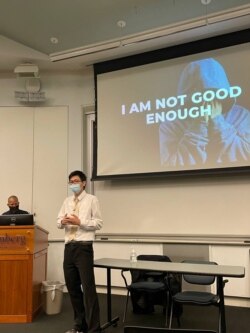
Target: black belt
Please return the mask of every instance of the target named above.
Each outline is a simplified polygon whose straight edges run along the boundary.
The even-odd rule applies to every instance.
[[[92,245],[93,243],[93,241],[77,241],[73,240],[69,242],[64,245],[77,244],[88,245]]]

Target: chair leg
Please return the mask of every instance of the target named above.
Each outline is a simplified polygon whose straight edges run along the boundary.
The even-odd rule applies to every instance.
[[[173,310],[173,302],[172,300],[170,309],[169,324],[169,329],[171,329],[172,322]]]
[[[218,328],[218,333],[221,333],[221,309],[219,305],[219,315]]]
[[[169,313],[168,305],[166,305],[165,314],[166,318],[165,323],[165,327],[169,326],[168,325],[168,318],[169,314],[168,311]]]
[[[178,314],[177,319],[178,328],[180,328],[181,325],[180,320],[180,316]]]
[[[169,307],[170,297],[168,292],[166,295],[165,313],[166,316],[165,327],[168,327],[168,323],[169,311]]]
[[[130,294],[128,290],[125,304],[125,306],[123,318],[123,324],[125,322],[127,310],[128,305],[129,295]]]

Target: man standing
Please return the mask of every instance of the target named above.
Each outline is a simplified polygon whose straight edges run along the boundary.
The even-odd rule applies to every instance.
[[[69,188],[73,191],[74,195],[65,199],[58,215],[57,222],[58,228],[65,229],[65,240],[64,261],[63,266],[66,285],[69,293],[74,313],[74,328],[65,333],[100,332],[99,304],[95,284],[93,261],[93,243],[95,236],[95,231],[100,230],[103,224],[100,211],[98,199],[94,196],[86,193],[85,189],[86,183],[86,175],[81,171],[77,171],[70,172],[69,179]]]
[[[7,205],[9,208],[10,209],[2,214],[2,215],[6,215],[19,214],[29,214],[28,212],[23,210],[19,209],[19,201],[17,196],[13,195],[11,195],[8,199]]]

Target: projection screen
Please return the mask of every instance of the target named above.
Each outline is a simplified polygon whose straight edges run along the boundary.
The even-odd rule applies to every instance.
[[[244,38],[244,42],[238,44],[227,38],[228,42],[225,47],[218,48],[219,39],[211,39],[206,43],[196,42],[176,48],[161,50],[159,60],[151,53],[152,62],[144,54],[131,59],[121,59],[119,64],[117,60],[112,68],[112,62],[95,66],[97,122],[95,149],[95,164],[93,178],[96,179],[151,175],[217,171],[238,170],[249,170],[250,154],[250,86],[249,82],[250,64],[250,47],[249,38]],[[147,61],[143,63],[144,56]]]

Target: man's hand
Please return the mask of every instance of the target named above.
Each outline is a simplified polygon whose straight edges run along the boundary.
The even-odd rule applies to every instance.
[[[61,224],[66,225],[75,225],[79,226],[80,224],[80,219],[74,214],[68,215],[66,214],[63,219],[62,218]]]

